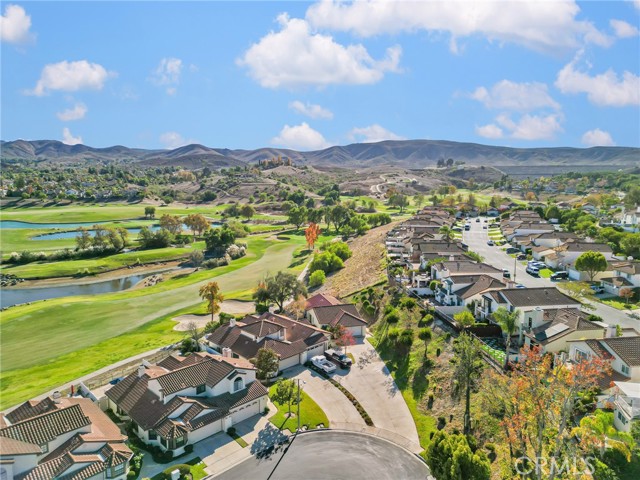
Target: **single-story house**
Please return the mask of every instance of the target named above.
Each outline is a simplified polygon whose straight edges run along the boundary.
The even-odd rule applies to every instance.
[[[572,340],[599,339],[604,337],[605,329],[601,324],[590,321],[587,314],[575,308],[561,309],[534,310],[533,315],[542,316],[542,324],[536,318],[532,322],[539,325],[524,332],[525,345],[539,345],[545,352],[556,353],[562,351],[569,351],[568,342]]]
[[[260,348],[267,348],[275,351],[279,358],[279,371],[297,365],[301,365],[314,356],[322,354],[328,348],[330,337],[329,333],[306,322],[299,322],[282,315],[266,312],[259,316],[249,315],[240,321],[231,320],[229,324],[223,325],[205,337],[208,346],[216,352],[224,354],[229,351],[231,357],[249,360],[255,358]]]
[[[321,328],[335,327],[340,325],[346,328],[355,337],[363,337],[366,335],[367,321],[361,317],[355,305],[342,303],[332,305],[320,306],[308,309],[305,314],[306,317],[312,325]]]

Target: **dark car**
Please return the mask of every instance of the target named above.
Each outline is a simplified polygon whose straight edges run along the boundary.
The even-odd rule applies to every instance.
[[[559,272],[553,273],[550,277],[551,280],[554,281],[565,279],[568,279],[568,272],[562,271],[564,272]]]
[[[520,254],[515,258],[518,260],[523,261],[521,260],[525,260],[527,259],[527,255],[523,253],[521,254]]]
[[[332,349],[329,349],[324,352],[325,357],[330,360],[336,363],[343,368],[350,368],[352,365],[352,360],[345,354]]]
[[[506,249],[506,253],[509,254],[515,254],[521,251],[517,248],[513,247],[509,247]]]

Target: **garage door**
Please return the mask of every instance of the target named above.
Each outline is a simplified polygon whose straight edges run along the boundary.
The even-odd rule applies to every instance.
[[[259,400],[254,401],[249,403],[241,407],[232,414],[233,421],[234,425],[247,419],[254,415],[259,414]]]

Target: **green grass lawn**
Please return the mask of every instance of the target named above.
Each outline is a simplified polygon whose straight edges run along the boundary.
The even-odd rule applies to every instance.
[[[320,423],[326,427],[329,427],[329,421],[325,413],[317,404],[314,400],[301,389],[300,418],[300,426],[306,425],[309,429],[315,429]],[[268,420],[281,430],[286,429],[293,433],[297,430],[298,420],[295,415],[297,411],[297,405],[291,405],[292,417],[287,418],[288,412],[288,405],[280,405],[274,402],[278,410],[274,415]],[[269,395],[272,396],[276,388],[275,384],[269,389]]]
[[[627,303],[626,299],[619,297],[610,297],[612,298],[599,299],[600,302],[606,305],[610,306],[619,310],[625,310],[639,308],[639,305],[631,299]]]
[[[550,278],[550,277],[554,272],[553,270],[546,268],[542,268],[544,269],[539,270],[539,276],[542,278]]]
[[[267,274],[287,269],[291,262],[293,252],[300,246],[300,241],[296,236],[287,241],[268,240],[263,237],[250,237],[248,256],[234,261],[229,265],[212,270],[202,270],[194,274],[178,277],[148,288],[93,296],[64,297],[12,308],[4,312],[0,321],[2,332],[0,355],[0,404],[3,408],[122,359],[180,339],[183,335],[171,330],[175,324],[170,319],[179,311],[196,307],[201,303],[198,294],[199,285],[211,280],[218,281],[225,298],[237,298],[237,294],[252,288]]]
[[[182,463],[178,460],[175,461],[174,465],[186,464],[191,466],[190,472],[192,480],[201,480],[208,476],[204,469],[205,469],[206,465],[200,457],[196,457],[186,462]],[[161,472],[151,478],[150,480],[165,480],[164,472]],[[168,466],[167,469],[171,467]]]
[[[229,434],[230,437],[234,439],[235,442],[239,444],[242,448],[246,448],[248,445],[248,443],[241,437],[236,433],[232,433],[234,434]]]

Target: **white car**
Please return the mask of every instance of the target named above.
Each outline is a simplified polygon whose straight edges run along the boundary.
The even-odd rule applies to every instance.
[[[323,356],[314,356],[311,360],[312,364],[321,369],[327,373],[332,373],[336,371],[336,365],[328,360]]]

